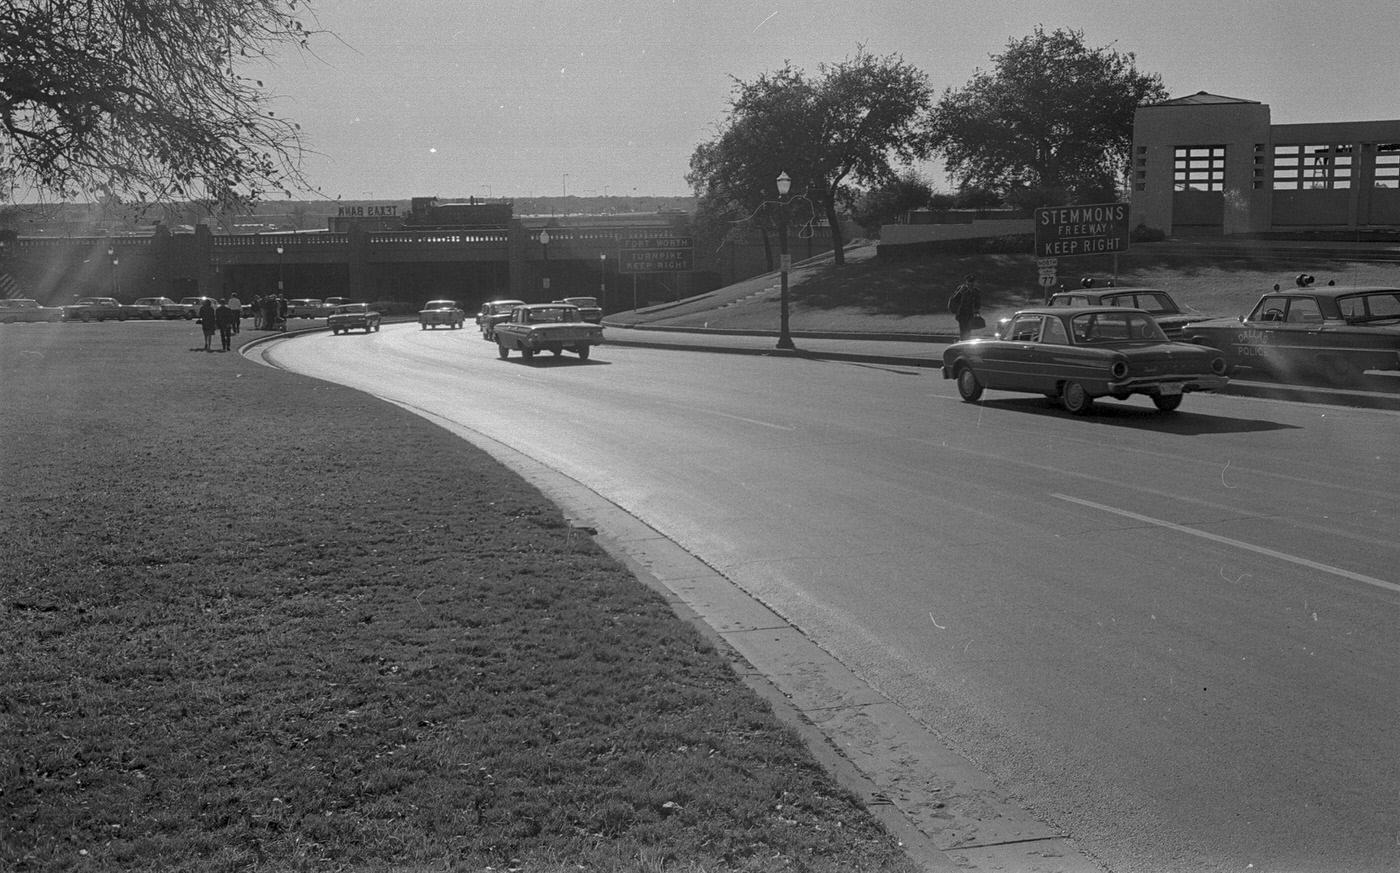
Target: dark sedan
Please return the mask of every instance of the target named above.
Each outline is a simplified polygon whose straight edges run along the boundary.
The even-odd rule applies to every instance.
[[[380,331],[382,315],[369,304],[361,303],[351,303],[335,307],[327,318],[327,325],[333,334],[348,333],[351,329],[362,330],[367,333]]]
[[[1185,338],[1187,325],[1208,320],[1214,317],[1180,306],[1168,292],[1156,288],[1144,287],[1114,287],[1110,286],[1079,289],[1056,293],[1049,300],[1049,306],[1111,306],[1141,309],[1153,316],[1170,340]]]
[[[995,338],[976,338],[950,345],[943,354],[943,377],[956,380],[960,396],[969,403],[979,400],[985,389],[1041,393],[1063,405],[1070,413],[1085,415],[1098,397],[1123,400],[1134,394],[1147,395],[1162,412],[1177,409],[1186,393],[1220,389],[1228,383],[1226,361],[1218,350],[1200,345],[1170,341],[1150,313],[1136,309],[1098,306],[1090,307],[1042,307],[1022,310],[1011,317],[1001,335]]]
[[[1381,286],[1312,286],[1309,276],[1300,277],[1296,287],[1264,294],[1249,315],[1234,319],[1219,319],[1192,325],[1188,330],[1194,339],[1221,349],[1231,367],[1255,368],[1285,379],[1322,379],[1341,386],[1357,384],[1365,370],[1400,371],[1400,288]]]
[[[131,313],[114,298],[108,297],[83,297],[74,303],[63,307],[63,318],[67,321],[101,321],[111,319],[126,321]]]

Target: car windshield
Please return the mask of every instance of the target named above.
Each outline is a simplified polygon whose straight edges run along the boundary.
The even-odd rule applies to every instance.
[[[364,312],[368,310],[368,304],[348,304],[339,306],[335,310],[336,313],[345,314],[350,314]]]
[[[1386,290],[1342,297],[1337,300],[1342,317],[1350,324],[1385,322],[1400,322],[1400,290]]]
[[[1077,344],[1087,344],[1129,342],[1166,342],[1166,337],[1152,317],[1143,312],[1126,311],[1122,312],[1095,312],[1076,315],[1072,321],[1072,333]]]

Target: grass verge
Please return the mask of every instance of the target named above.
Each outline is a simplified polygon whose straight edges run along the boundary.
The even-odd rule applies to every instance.
[[[813,761],[799,740],[737,678],[721,654],[532,489],[480,451],[410,413],[347,389],[265,368],[234,354],[192,353],[195,331],[175,325],[0,325],[0,737],[0,868],[11,870],[356,870],[863,871],[913,869],[895,841]]]

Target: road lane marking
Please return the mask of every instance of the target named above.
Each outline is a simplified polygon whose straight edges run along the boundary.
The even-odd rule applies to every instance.
[[[1390,582],[1249,543],[1098,503],[1062,494],[1051,492],[1054,498],[1172,530],[1260,554],[1280,560],[1395,592],[1400,592],[1400,584]]]

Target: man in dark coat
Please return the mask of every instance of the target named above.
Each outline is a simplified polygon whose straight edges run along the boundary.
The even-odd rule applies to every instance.
[[[963,283],[958,286],[949,300],[949,309],[954,315],[958,325],[960,342],[970,337],[974,319],[980,315],[980,293],[977,287],[975,274],[967,274]]]
[[[229,351],[231,347],[231,337],[239,315],[235,314],[233,310],[226,301],[221,301],[215,311],[215,322],[220,336],[222,351]]]

